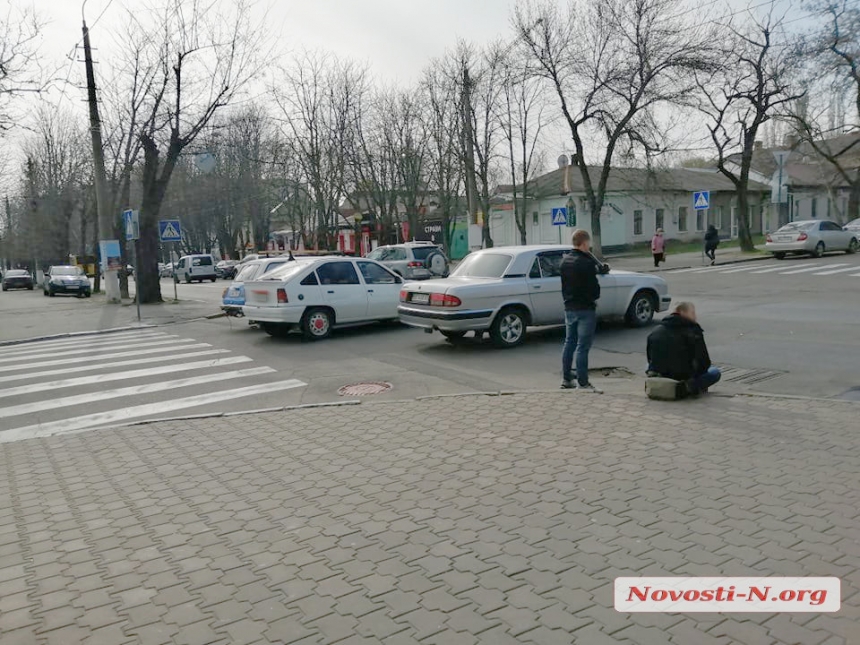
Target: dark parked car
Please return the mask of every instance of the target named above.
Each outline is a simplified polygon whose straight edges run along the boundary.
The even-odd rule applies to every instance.
[[[43,287],[43,295],[52,297],[59,293],[62,294],[73,294],[79,297],[91,297],[92,289],[89,279],[81,268],[77,266],[67,266],[51,266],[45,276]]]
[[[216,276],[219,278],[228,279],[234,279],[237,273],[237,269],[238,261],[232,260],[222,260],[217,263],[215,267]]]
[[[34,281],[32,276],[27,270],[11,269],[6,272],[2,280],[2,290],[7,291],[11,289],[23,289],[34,290]]]

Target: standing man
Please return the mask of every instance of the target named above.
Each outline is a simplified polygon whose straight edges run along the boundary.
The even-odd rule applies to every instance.
[[[566,334],[562,359],[562,388],[567,389],[577,388],[596,392],[600,392],[588,381],[588,355],[592,342],[596,326],[596,302],[600,296],[600,287],[597,276],[598,272],[598,263],[590,251],[590,235],[587,231],[579,229],[574,232],[572,237],[573,251],[565,256],[560,266],[562,293],[565,306]],[[576,372],[571,372],[575,355]],[[603,272],[605,265],[600,265]]]

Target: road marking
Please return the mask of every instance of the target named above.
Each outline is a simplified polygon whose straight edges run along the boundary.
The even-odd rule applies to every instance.
[[[148,346],[148,348],[131,351],[97,355],[81,356],[56,360],[38,362],[25,365],[12,365],[0,366],[0,372],[14,371],[24,369],[45,367],[95,361],[105,359],[121,358],[146,354],[170,352],[180,350],[207,348],[211,347],[211,344],[201,343],[174,347],[170,346],[160,347],[154,347]]]
[[[784,263],[783,265],[775,266],[771,268],[763,269],[765,270],[752,271],[751,274],[760,274],[774,272],[783,270],[787,267]],[[816,268],[821,268],[821,265],[816,265]]]
[[[128,380],[136,378],[145,378],[162,374],[170,374],[201,369],[210,369],[254,361],[250,357],[242,356],[238,356],[179,364],[172,364],[158,367],[96,375],[31,384],[4,389],[0,389],[0,398],[54,390],[111,381]]]
[[[241,370],[211,373],[177,380],[131,386],[117,389],[43,400],[4,408],[0,408],[0,418],[36,413],[59,408],[72,406],[128,396],[133,396],[222,381],[276,372],[274,368],[263,366]]]
[[[302,387],[307,384],[294,378],[286,381],[282,381],[218,392],[214,392],[178,399],[167,399],[163,401],[66,419],[49,423],[29,425],[0,432],[0,443],[4,443],[26,439],[73,433],[79,431],[151,416],[183,409],[217,404],[225,401]]]
[[[25,354],[5,357],[0,357],[0,363],[25,360],[29,361],[50,358],[56,358],[84,354],[91,354],[98,356],[99,350],[113,351],[129,349],[128,350],[155,346],[158,347],[165,345],[174,345],[172,346],[196,342],[192,339],[187,339],[175,337],[137,343],[129,343],[111,344],[103,346],[99,345],[86,348],[74,349],[62,349],[46,353]]]
[[[858,267],[856,265],[850,267],[815,273],[811,275],[831,275],[850,271],[854,270]]]
[[[229,350],[219,349],[211,349],[204,351],[195,352],[173,356],[162,356],[107,363],[96,363],[92,365],[77,365],[73,367],[7,376],[0,376],[0,383],[55,376],[55,375],[97,370],[110,368],[170,361],[207,355],[229,353]],[[182,347],[183,351],[189,347]]]
[[[740,268],[733,268],[724,272],[724,274],[736,273],[740,272],[749,271],[761,268],[761,265],[757,265],[753,264],[752,266],[748,266]],[[766,265],[769,266],[774,266],[772,265]],[[783,267],[785,265],[780,265]]]
[[[103,334],[94,336],[82,336],[77,339],[64,338],[52,340],[36,341],[29,341],[15,345],[0,348],[0,354],[4,355],[24,351],[35,351],[58,347],[86,344],[92,344],[100,342],[128,339],[134,337],[149,337],[168,336],[163,332],[136,332]]]
[[[860,277],[860,273],[856,273],[858,274],[850,274],[850,277]]]
[[[845,263],[838,263],[836,264],[825,265],[821,265],[810,267],[797,269],[790,271],[780,273],[780,275],[790,275],[814,271],[819,269],[832,268],[843,266],[845,266]]]

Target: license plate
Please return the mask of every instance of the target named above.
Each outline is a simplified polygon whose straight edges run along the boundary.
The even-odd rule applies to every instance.
[[[75,290],[79,288],[78,285],[67,285],[66,288],[71,290]]]
[[[784,242],[794,241],[794,236],[790,235],[781,235],[783,236],[778,236],[777,239]]]
[[[428,304],[430,300],[430,295],[421,293],[413,293],[411,297],[411,302],[418,304]]]

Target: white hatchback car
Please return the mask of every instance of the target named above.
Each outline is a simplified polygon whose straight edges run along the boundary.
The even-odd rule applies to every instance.
[[[560,266],[564,255],[572,250],[572,246],[550,245],[487,248],[468,255],[447,279],[412,282],[403,285],[398,311],[402,323],[431,332],[436,329],[449,339],[461,338],[469,331],[489,331],[492,342],[499,347],[513,347],[523,343],[527,326],[559,325],[564,323],[564,305],[561,290]],[[607,274],[598,276],[602,292],[597,303],[597,317],[602,318],[623,317],[630,325],[641,326],[650,323],[655,312],[667,310],[671,302],[666,281],[659,276],[613,269]]]
[[[350,258],[335,256],[295,258],[284,265],[255,280],[245,283],[245,304],[242,309],[246,317],[257,322],[262,329],[272,336],[281,336],[299,328],[307,339],[319,340],[329,336],[333,328],[379,321],[396,320],[400,288],[404,280],[377,262],[364,258]]]

